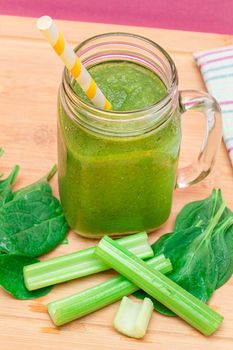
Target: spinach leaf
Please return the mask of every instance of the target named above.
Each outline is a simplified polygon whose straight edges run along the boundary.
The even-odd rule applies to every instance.
[[[216,273],[215,259],[210,240],[205,238],[206,232],[199,228],[183,230],[179,235],[174,234],[161,246],[159,242],[153,245],[153,249],[156,255],[159,255],[163,251],[166,257],[170,257],[173,267],[173,271],[167,276],[200,299],[205,302],[211,297],[215,289],[217,276]]]
[[[0,208],[6,203],[12,199],[13,198],[12,187],[13,183],[14,183],[19,171],[19,167],[17,164],[12,170],[10,174],[5,179],[1,180],[0,181]],[[4,153],[4,152],[2,148],[0,148],[0,158]],[[3,175],[1,172],[0,177],[0,179]]]
[[[206,231],[203,232],[202,228],[198,227],[180,231],[178,235],[174,233],[166,235],[167,238],[162,241],[159,240],[151,246],[156,256],[162,253],[172,261],[173,271],[169,274],[167,276],[192,294],[204,302],[207,302],[212,295],[215,289],[217,277],[213,251],[209,239],[205,240]],[[173,314],[161,304],[157,302],[155,305],[156,310],[166,314]]]
[[[228,214],[230,215],[224,218],[218,225],[212,236],[211,240],[212,248],[214,252],[217,268],[218,266],[218,278],[215,289],[219,288],[229,280],[233,273],[233,215]]]
[[[62,208],[59,201],[53,196],[51,188],[48,181],[54,174],[57,169],[55,165],[48,174],[40,180],[13,193],[11,187],[18,173],[19,167],[15,166],[10,175],[5,179],[0,181],[0,253],[11,253],[34,257],[47,253],[63,241],[68,230],[68,226],[64,216]]]
[[[10,185],[7,185],[0,193],[0,208],[6,203],[13,199],[13,194],[12,189]]]
[[[0,285],[15,297],[21,299],[27,299],[39,297],[46,294],[50,291],[50,287],[31,292],[27,290],[24,284],[23,273],[23,266],[40,261],[34,258],[48,252],[64,241],[68,228],[60,202],[53,196],[51,187],[48,182],[58,169],[54,166],[48,174],[40,180],[15,192],[12,191],[12,186],[20,168],[16,165],[8,177],[0,181]],[[4,151],[0,147],[0,158]]]
[[[221,287],[231,276],[233,272],[233,228],[232,224],[233,216],[231,210],[226,207],[220,219],[218,224],[214,230],[214,234],[212,235],[211,242],[219,272],[218,273],[218,278],[215,289]],[[223,202],[220,189],[214,189],[209,197],[200,201],[187,204],[177,216],[174,230],[178,233],[182,228],[193,227],[198,225],[204,227],[211,221]]]
[[[175,231],[164,235],[152,245],[155,255],[163,254],[172,261],[173,271],[167,276],[192,294],[204,302],[208,302],[215,290],[224,284],[231,276],[233,272],[233,214],[226,206],[222,199],[221,190],[213,190],[212,194],[204,200],[188,204],[181,211],[178,215],[175,224]],[[155,309],[161,313],[168,315],[174,315],[171,311],[155,300],[153,300]],[[134,294],[141,299],[145,295],[140,291]]]
[[[6,203],[12,199],[13,198],[12,187],[13,184],[16,178],[19,171],[19,167],[20,166],[16,165],[8,176],[8,177],[2,180],[0,180],[0,208]]]
[[[222,203],[223,203],[220,189],[214,189],[209,197],[205,199],[198,201],[192,202],[185,205],[176,218],[174,229],[175,232],[188,228],[196,226],[207,226],[217,212]]]
[[[47,193],[50,193],[51,195],[51,188],[49,184],[49,180],[53,177],[57,170],[57,165],[54,165],[51,169],[48,174],[47,174],[41,179],[36,182],[29,185],[20,189],[15,192],[14,193],[14,199],[18,199],[17,198],[36,190]]]
[[[8,293],[12,294],[15,298],[20,299],[28,299],[37,298],[48,294],[52,287],[46,287],[35,291],[31,291],[31,292],[27,290],[24,284],[23,271],[23,266],[35,263],[40,261],[37,259],[18,255],[8,254],[0,254],[0,284]]]
[[[44,181],[39,184],[35,184],[35,191],[33,185],[29,188],[27,190],[16,193],[13,199],[0,208],[0,252],[7,253],[11,253],[24,255],[32,257],[38,256],[48,252],[64,240],[68,229],[67,223],[63,214],[62,208],[58,200],[53,196],[51,188],[47,181]]]
[[[11,185],[14,183],[19,171],[19,167],[20,166],[16,165],[8,176],[8,177],[3,180],[0,180],[0,192],[3,191],[6,186]]]

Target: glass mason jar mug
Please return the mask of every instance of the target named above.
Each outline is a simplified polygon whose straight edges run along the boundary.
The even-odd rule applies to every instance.
[[[143,37],[124,33],[112,33],[93,37],[80,44],[76,49],[77,54],[87,68],[106,62],[128,61],[144,66],[159,76],[166,87],[166,95],[158,102],[143,109],[124,112],[101,110],[86,102],[74,92],[74,81],[67,69],[64,70],[58,98],[58,163],[59,191],[66,218],[72,229],[83,236],[97,238],[105,234],[112,235],[124,235],[144,230],[151,231],[157,228],[165,222],[170,215],[174,187],[183,188],[195,183],[207,176],[213,166],[221,137],[221,122],[219,108],[215,100],[206,93],[195,91],[177,91],[177,72],[174,63],[168,54],[157,44]],[[203,141],[198,159],[190,166],[177,170],[177,166],[181,140],[181,114],[188,110],[202,112],[206,120],[206,135]]]

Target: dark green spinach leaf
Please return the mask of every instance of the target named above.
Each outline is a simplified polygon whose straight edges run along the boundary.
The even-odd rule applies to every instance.
[[[46,294],[50,291],[50,287],[35,291],[29,292],[25,287],[23,277],[23,266],[39,261],[35,257],[47,253],[64,240],[68,230],[68,226],[63,214],[62,208],[58,200],[53,196],[51,188],[48,181],[55,173],[57,169],[55,165],[48,174],[40,180],[15,192],[12,191],[12,186],[19,171],[19,167],[15,166],[10,175],[6,178],[0,181],[0,285],[17,298],[22,299],[36,298]],[[4,153],[0,147],[0,156]]]
[[[0,193],[0,208],[6,203],[13,199],[13,194],[12,189],[10,185],[6,185],[8,186],[5,186],[3,190]]]
[[[25,190],[20,191],[14,195],[13,200],[8,202],[0,208],[0,252],[19,254],[32,257],[39,256],[48,252],[54,248],[65,239],[68,227],[59,201],[53,196],[51,188],[47,181],[43,181],[34,185],[32,185]]]
[[[31,299],[40,297],[45,295],[49,293],[52,287],[47,287],[34,291],[28,291],[24,284],[23,271],[23,267],[29,264],[35,263],[40,261],[38,259],[22,256],[10,254],[0,254],[0,284],[8,293],[12,294],[15,298],[20,299]]]
[[[8,177],[2,180],[0,180],[0,208],[6,203],[13,199],[13,195],[12,190],[12,186],[16,178],[19,171],[19,167],[20,166],[16,165],[8,176]]]
[[[19,166],[17,165],[16,165],[8,176],[4,180],[0,180],[0,193],[9,185],[13,185],[14,182],[18,174],[19,170]]]
[[[173,271],[167,276],[204,302],[208,302],[215,290],[224,284],[231,276],[233,272],[233,214],[226,206],[222,199],[221,190],[213,190],[212,194],[204,200],[187,204],[178,215],[175,224],[175,232],[164,235],[152,245],[152,247],[156,256],[162,253],[171,260],[173,267]],[[155,309],[161,313],[168,315],[174,315],[171,311],[155,300],[153,300]],[[139,291],[134,295],[141,298],[146,296],[144,292]]]
[[[176,232],[192,227],[201,226],[207,226],[213,218],[222,203],[222,198],[220,189],[214,189],[209,197],[202,200],[189,203],[183,207],[177,216],[175,221],[174,230]]]
[[[0,253],[10,253],[23,255],[31,257],[39,256],[48,252],[54,248],[63,241],[68,230],[68,226],[63,214],[63,211],[59,201],[53,196],[51,188],[48,181],[54,174],[57,169],[55,165],[46,176],[37,182],[21,189],[13,193],[11,187],[20,167],[16,166],[8,177],[0,182]]]
[[[212,248],[214,252],[215,258],[215,262],[217,267],[218,273],[218,277],[215,289],[219,288],[228,281],[231,277],[233,273],[233,215],[228,214],[230,215],[224,218],[218,225],[212,236],[211,240]]]
[[[52,192],[51,188],[49,184],[50,179],[54,176],[57,171],[57,167],[55,164],[51,169],[46,175],[36,182],[22,188],[14,192],[14,199],[18,199],[18,198],[23,196],[26,195],[32,191],[36,191],[37,190],[44,193],[48,193],[51,194]]]

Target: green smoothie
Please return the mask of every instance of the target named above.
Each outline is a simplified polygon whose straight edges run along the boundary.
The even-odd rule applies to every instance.
[[[180,118],[178,112],[159,128],[145,134],[127,137],[105,135],[87,128],[73,121],[66,113],[61,101],[59,101],[58,146],[59,186],[61,200],[69,225],[81,235],[89,237],[98,237],[104,234],[117,235],[126,234],[145,230],[149,231],[157,228],[166,221],[170,213],[173,193],[176,177],[177,162],[180,144]],[[155,73],[144,67],[131,62],[116,61],[98,64],[88,70],[113,106],[113,110],[122,111],[136,110],[147,107],[161,100],[167,94],[165,85]],[[74,89],[84,100],[88,101],[81,89],[75,84]]]
[[[149,106],[162,99],[166,93],[166,88],[160,78],[151,71],[137,64],[126,62],[114,62],[112,63],[103,63],[92,67],[89,71],[99,87],[100,87],[104,94],[110,101],[115,111],[127,111],[140,109]],[[85,101],[90,102],[79,85],[75,84],[75,90]]]

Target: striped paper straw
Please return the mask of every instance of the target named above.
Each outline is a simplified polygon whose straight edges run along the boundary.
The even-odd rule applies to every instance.
[[[110,103],[99,88],[89,73],[75,53],[73,49],[67,42],[63,36],[58,30],[56,26],[51,17],[47,16],[41,16],[37,21],[37,27],[44,35],[62,61],[75,79],[84,91],[89,99],[93,102],[94,105],[100,108],[105,109],[113,109]]]

